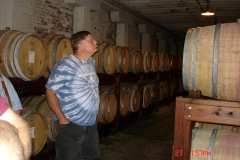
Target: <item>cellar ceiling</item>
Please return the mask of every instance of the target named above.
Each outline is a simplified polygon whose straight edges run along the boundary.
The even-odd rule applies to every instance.
[[[206,0],[105,0],[105,1],[114,5],[119,6],[132,14],[137,15],[143,19],[153,23],[159,26],[164,29],[169,30],[174,33],[184,38],[186,34],[186,32],[189,28],[193,28],[206,26],[213,25],[220,23],[238,22],[237,21],[240,17],[240,0],[210,0],[212,1]],[[211,16],[202,16],[201,14],[207,7],[215,13],[215,15]]]

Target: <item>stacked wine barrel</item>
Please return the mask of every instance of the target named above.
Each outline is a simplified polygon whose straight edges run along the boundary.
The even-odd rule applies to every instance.
[[[140,49],[117,46],[112,46],[104,43],[100,43],[98,46],[98,51],[92,56],[94,59],[96,63],[96,69],[97,73],[103,73],[101,74],[111,75],[115,73],[124,74],[131,72],[135,74],[137,74],[141,72],[145,73],[154,72],[152,73],[159,72],[163,72],[173,70],[181,70],[181,68],[177,68],[179,64],[179,63],[175,57],[167,54],[163,54],[147,51],[140,50]]]
[[[7,77],[18,77],[25,81],[32,81],[37,79],[43,76],[47,78],[48,77],[57,61],[58,61],[62,58],[72,54],[72,50],[69,37],[54,35],[39,35],[31,33],[14,30],[0,30],[0,55],[2,63],[0,63],[1,72]]]

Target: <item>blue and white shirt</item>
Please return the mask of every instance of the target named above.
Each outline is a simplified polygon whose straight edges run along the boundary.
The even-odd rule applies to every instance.
[[[88,126],[92,125],[96,122],[96,118],[98,113],[99,105],[99,87],[98,89],[99,82],[98,77],[95,70],[95,61],[91,56],[86,62],[81,60],[72,55],[69,56],[64,58],[57,62],[46,84],[46,88],[50,89],[51,91],[55,92],[60,104],[61,109],[68,120],[78,125],[84,126]],[[56,114],[53,119],[57,120]]]

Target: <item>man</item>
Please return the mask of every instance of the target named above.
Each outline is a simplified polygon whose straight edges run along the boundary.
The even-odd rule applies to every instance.
[[[0,96],[0,159],[9,160],[27,160],[30,158],[31,154],[31,143],[30,132],[28,128],[28,124],[18,115],[11,110],[8,106],[4,97]]]
[[[9,107],[13,109],[13,111],[19,115],[21,115],[22,110],[22,106],[18,95],[15,90],[12,84],[8,78],[3,75],[1,71],[0,72],[0,96],[3,96],[6,100]]]
[[[79,156],[83,159],[90,160],[100,158],[99,140],[96,122],[96,118],[98,113],[99,103],[99,91],[98,87],[99,81],[95,69],[95,60],[91,57],[97,50],[97,42],[88,31],[81,31],[72,35],[71,39],[71,43],[74,54],[64,58],[57,62],[50,76],[46,85],[46,96],[50,107],[54,113],[54,119],[58,121],[56,127],[57,131],[55,147],[56,151],[56,160],[77,160]]]

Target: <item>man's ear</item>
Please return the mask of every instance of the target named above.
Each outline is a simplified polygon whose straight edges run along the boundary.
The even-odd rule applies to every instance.
[[[78,49],[81,50],[82,50],[84,46],[83,43],[79,43],[78,45]]]

